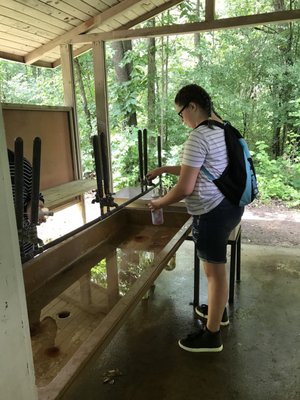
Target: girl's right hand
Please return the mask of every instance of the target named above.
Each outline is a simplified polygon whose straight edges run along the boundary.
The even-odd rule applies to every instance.
[[[146,177],[148,180],[152,180],[156,178],[156,177],[161,175],[163,172],[163,167],[159,167],[154,169],[150,171],[148,171],[148,172],[146,176]]]

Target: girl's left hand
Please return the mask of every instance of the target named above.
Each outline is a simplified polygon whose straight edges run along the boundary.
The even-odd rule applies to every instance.
[[[38,222],[39,224],[43,223],[47,221],[46,217],[43,212],[44,204],[42,201],[39,201],[39,211]]]
[[[44,203],[40,200],[39,199],[38,210],[38,224],[46,222],[46,218],[42,211],[42,210],[44,207]],[[30,220],[31,220],[31,202],[30,202],[27,207],[27,209],[26,211]]]
[[[159,199],[155,200],[151,200],[148,204],[148,205],[150,209],[150,210],[154,210],[162,208],[160,204],[161,202],[161,200]]]

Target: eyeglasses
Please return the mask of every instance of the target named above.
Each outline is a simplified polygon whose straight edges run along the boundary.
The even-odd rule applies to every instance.
[[[188,102],[187,105],[186,103],[178,113],[179,116],[182,120],[183,118],[182,113],[187,106],[190,104]]]

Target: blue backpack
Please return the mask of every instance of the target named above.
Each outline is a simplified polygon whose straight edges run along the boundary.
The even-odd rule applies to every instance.
[[[214,183],[224,195],[224,196],[234,204],[240,206],[244,206],[251,203],[258,196],[258,188],[255,170],[248,146],[245,140],[237,129],[232,126],[228,121],[224,121],[224,124],[211,120],[209,123],[224,129],[226,146],[227,147],[229,163],[220,177],[216,179],[203,165],[200,169],[204,172],[208,179]],[[207,125],[208,121],[204,121],[199,125]]]

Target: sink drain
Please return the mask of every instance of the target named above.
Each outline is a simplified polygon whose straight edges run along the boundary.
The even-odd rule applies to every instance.
[[[58,347],[54,346],[52,347],[50,347],[45,350],[45,354],[50,357],[55,357],[59,354],[60,350]]]
[[[63,311],[61,312],[60,312],[56,315],[58,315],[58,318],[62,319],[66,318],[70,316],[70,312],[68,311]]]

